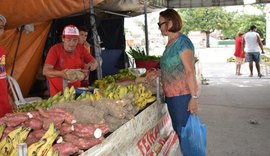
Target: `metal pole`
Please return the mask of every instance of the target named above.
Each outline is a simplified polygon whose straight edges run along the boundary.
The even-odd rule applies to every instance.
[[[148,24],[147,20],[148,22],[147,17],[147,4],[148,0],[144,0],[144,9],[145,23],[145,42],[146,54],[149,55],[149,48],[148,33],[148,25],[147,22]]]
[[[91,26],[93,37],[94,44],[95,58],[96,59],[98,64],[97,69],[97,77],[98,79],[102,79],[103,75],[102,77],[102,64],[101,51],[100,42],[101,44],[100,38],[97,31],[96,26],[94,10],[93,3],[94,5],[93,0],[90,0],[90,7],[89,5],[90,11],[90,20]]]

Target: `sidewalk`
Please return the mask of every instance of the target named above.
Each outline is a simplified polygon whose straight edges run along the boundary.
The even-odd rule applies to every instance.
[[[241,70],[242,76],[235,76],[235,64],[226,62],[227,58],[231,57],[233,53],[233,47],[226,47],[224,48],[219,48],[197,49],[197,53],[199,57],[201,64],[202,73],[205,78],[209,79],[209,85],[203,85],[201,90],[200,105],[200,113],[199,113],[201,121],[207,125],[207,136],[208,140],[207,149],[207,156],[266,156],[270,155],[270,79],[270,75],[266,75],[265,71],[262,68],[262,72],[265,76],[260,79],[257,75],[256,69],[254,65],[254,77],[248,77],[249,73],[248,64],[246,63],[243,65]]]

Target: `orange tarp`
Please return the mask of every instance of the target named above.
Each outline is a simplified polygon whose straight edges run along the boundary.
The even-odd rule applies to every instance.
[[[85,10],[89,9],[89,0],[1,0],[0,3],[0,14],[4,15],[7,19],[8,23],[7,24],[7,28],[15,28],[22,25],[32,23],[40,22],[67,16],[77,13],[82,12]],[[103,1],[104,0],[94,0],[94,6]]]
[[[44,47],[47,37],[47,35],[50,29],[51,22],[43,22],[41,23],[37,23],[34,27],[35,31],[28,34],[24,32],[22,33],[21,40],[17,54],[17,56],[14,68],[13,76],[18,82],[21,88],[23,94],[26,96],[36,78],[37,73],[40,66],[42,56]],[[4,46],[6,50],[6,61],[7,73],[10,74],[17,46],[20,33],[18,29],[10,29],[5,32],[0,41],[0,45]]]

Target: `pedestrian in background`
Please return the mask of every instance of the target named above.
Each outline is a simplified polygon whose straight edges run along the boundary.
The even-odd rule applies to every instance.
[[[250,73],[249,77],[252,77],[253,75],[253,62],[255,62],[256,70],[257,68],[258,77],[260,78],[263,76],[260,71],[260,63],[259,65],[260,59],[260,50],[261,48],[261,53],[264,54],[263,45],[260,36],[256,31],[257,29],[255,25],[253,25],[250,27],[250,31],[245,34],[244,37],[243,43],[244,47],[244,51],[246,55],[246,61],[250,63],[249,64]]]
[[[243,37],[244,33],[243,32],[239,32],[237,38],[235,40],[235,51],[234,53],[236,65],[236,75],[240,76],[241,75],[242,75],[240,71],[241,70],[241,66],[244,62],[245,54],[243,51]]]
[[[183,25],[182,20],[178,13],[172,9],[168,9],[159,13],[159,20],[158,25],[162,35],[164,36],[168,36],[168,41],[164,52],[160,60],[161,78],[163,90],[165,95],[165,99],[167,104],[169,113],[171,118],[173,127],[178,135],[179,141],[181,140],[181,133],[182,127],[185,127],[188,119],[190,115],[198,112],[198,88],[196,79],[195,74],[195,68],[194,47],[190,39],[185,35],[180,32]]]

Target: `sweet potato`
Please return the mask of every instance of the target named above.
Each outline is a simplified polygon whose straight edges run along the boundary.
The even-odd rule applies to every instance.
[[[96,129],[93,124],[80,124],[76,123],[75,125],[74,123],[74,132],[73,130],[72,134],[78,137],[86,138],[90,137],[94,137],[94,132]]]
[[[24,123],[25,126],[30,127],[34,130],[37,130],[42,129],[43,123],[41,120],[34,118],[30,118],[32,119],[29,119],[26,121]]]
[[[7,127],[5,128],[3,133],[6,134],[8,134],[16,128],[14,127]]]
[[[94,126],[97,130],[97,128],[101,129],[102,133],[103,134],[107,134],[105,133],[109,132],[109,126],[106,124],[94,124]]]
[[[57,151],[58,151],[59,156],[69,156],[75,154],[79,152],[79,148],[72,143],[68,142],[64,142],[62,143],[53,145],[53,149]]]
[[[67,134],[63,136],[64,143],[65,142],[70,142],[75,144],[76,146],[76,142],[79,138],[80,137],[73,135],[75,134]]]
[[[25,142],[26,144],[27,142],[28,147],[32,144],[38,141],[40,139],[37,139],[34,135],[32,131],[28,136]]]
[[[34,138],[41,139],[46,132],[45,130],[41,129],[40,130],[36,130],[31,133],[36,137]]]
[[[54,108],[50,110],[49,113],[51,116],[61,116],[61,117],[63,116],[65,120],[65,122],[69,123],[71,124],[74,119],[74,116],[72,115],[73,114],[63,109],[59,108]]]
[[[10,122],[6,122],[7,127],[15,127],[21,124],[23,122],[19,121],[8,121]]]
[[[29,119],[28,115],[20,113],[15,113],[11,115],[10,113],[8,116],[4,117],[4,121],[7,125],[9,127],[14,127],[24,122]]]
[[[94,138],[90,138],[86,139],[82,138],[78,138],[80,139],[78,140],[76,146],[80,149],[85,150],[90,148],[96,145],[101,143],[101,140]]]
[[[43,124],[43,128],[44,130],[48,130],[50,123],[54,123],[55,128],[58,130],[60,129],[63,122],[64,122],[64,118],[58,117],[54,117],[50,118],[44,119]]]
[[[72,134],[66,134],[64,137],[64,141],[67,142],[71,142],[79,148],[79,149],[84,150],[88,149],[93,146],[97,144],[101,143],[101,140],[93,138],[94,137],[87,137],[87,139],[85,138],[81,138],[76,136]]]
[[[74,132],[74,127],[72,127],[73,125],[65,123],[63,123],[60,129],[60,135],[64,136],[65,135],[72,132],[73,130]]]

